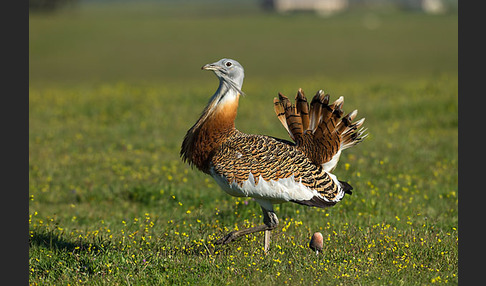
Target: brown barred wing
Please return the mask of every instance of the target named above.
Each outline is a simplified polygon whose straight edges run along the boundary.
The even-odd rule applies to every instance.
[[[212,159],[212,164],[215,173],[227,180],[228,184],[241,187],[248,186],[247,181],[252,180],[253,188],[265,181],[275,185],[275,192],[290,192],[282,195],[265,193],[266,195],[279,197],[283,200],[314,206],[324,207],[335,204],[342,196],[340,189],[331,176],[320,167],[312,163],[301,150],[300,150],[291,142],[261,135],[249,135],[239,132],[225,141]],[[308,196],[303,196],[301,188],[293,197],[292,190],[302,185],[309,191]],[[272,192],[268,188],[265,192]],[[282,187],[283,182],[285,182],[285,187]]]

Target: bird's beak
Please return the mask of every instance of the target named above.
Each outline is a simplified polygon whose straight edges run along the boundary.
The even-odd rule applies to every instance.
[[[222,69],[220,67],[214,64],[207,64],[205,65],[200,69],[205,70],[210,70],[214,71]]]

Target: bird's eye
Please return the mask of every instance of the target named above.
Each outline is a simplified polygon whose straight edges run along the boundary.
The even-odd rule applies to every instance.
[[[232,63],[230,62],[226,62],[225,66],[226,65],[228,67],[232,66]]]

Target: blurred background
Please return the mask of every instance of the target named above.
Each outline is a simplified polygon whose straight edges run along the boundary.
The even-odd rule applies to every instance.
[[[207,80],[207,75],[200,71],[200,66],[224,57],[234,58],[242,63],[246,70],[247,80],[256,79],[265,80],[331,77],[335,79],[372,76],[389,77],[418,77],[432,74],[457,73],[458,31],[457,12],[458,0],[307,0],[303,1],[279,0],[224,0],[193,1],[153,0],[124,1],[108,0],[30,0],[29,35],[29,73],[31,85],[41,84],[114,82],[123,81],[135,82],[146,81],[158,83],[193,80]]]

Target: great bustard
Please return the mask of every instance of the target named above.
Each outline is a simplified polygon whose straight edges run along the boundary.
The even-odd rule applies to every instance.
[[[297,93],[295,106],[280,92],[279,97],[274,99],[274,108],[277,116],[295,143],[289,141],[268,136],[247,134],[238,131],[234,124],[244,77],[244,69],[237,61],[230,59],[222,59],[214,63],[204,65],[201,69],[213,71],[219,79],[219,87],[194,125],[188,131],[181,146],[181,157],[185,161],[213,177],[222,189],[230,195],[238,197],[252,197],[259,203],[263,212],[263,225],[230,232],[215,244],[226,244],[244,235],[265,230],[264,243],[264,250],[268,252],[270,241],[270,231],[277,227],[278,219],[273,208],[273,204],[292,202],[304,205],[323,208],[335,205],[347,193],[351,194],[352,187],[347,183],[338,180],[331,172],[335,167],[343,150],[355,145],[365,138],[364,130],[360,128],[365,118],[352,123],[357,114],[356,110],[343,117],[343,96],[329,105],[329,96],[321,90],[314,96],[309,106],[301,88]]]

